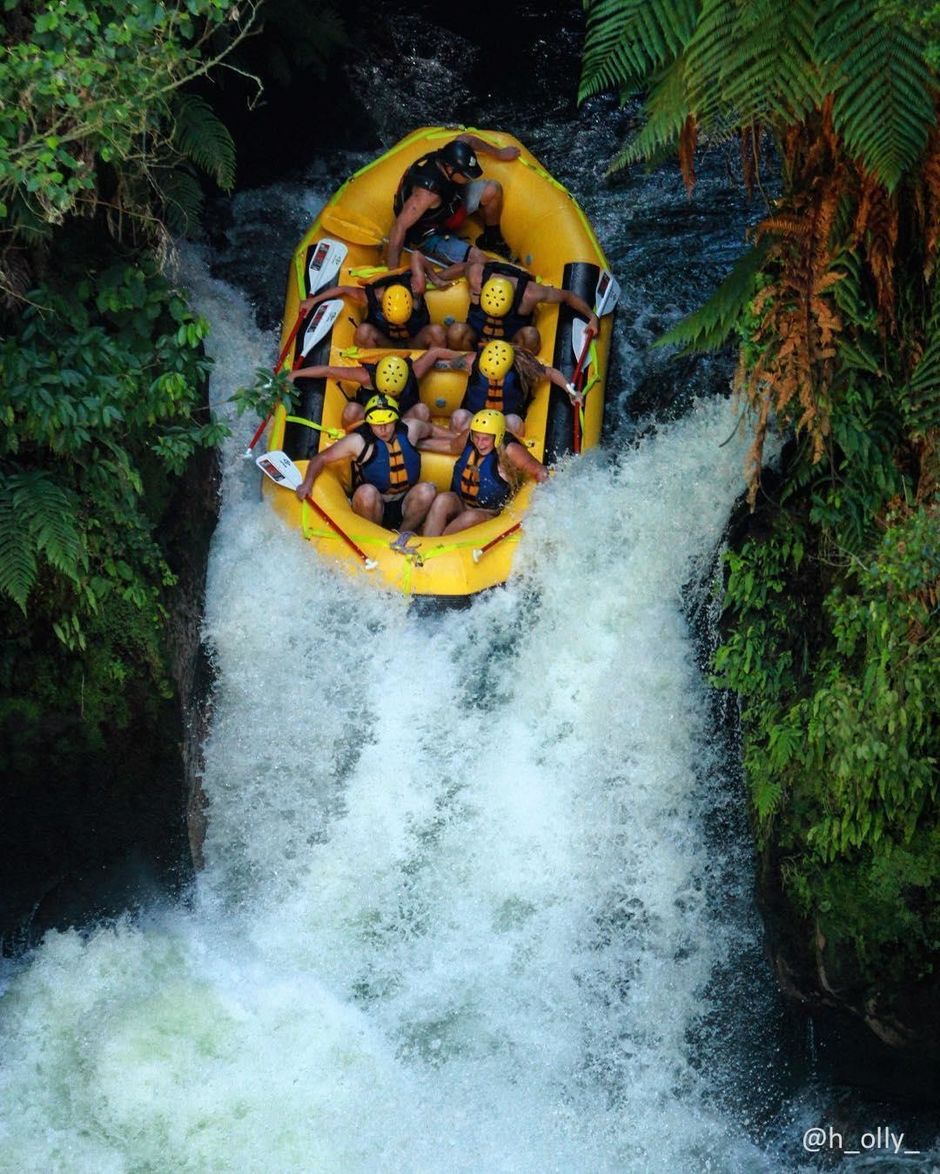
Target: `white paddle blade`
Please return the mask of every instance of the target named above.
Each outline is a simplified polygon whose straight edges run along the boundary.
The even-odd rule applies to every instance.
[[[294,489],[301,485],[302,481],[301,472],[289,457],[283,451],[273,450],[256,458],[256,463],[263,473],[278,484],[287,488]]]
[[[612,311],[615,307],[619,299],[621,291],[619,284],[610,272],[606,270],[602,270],[599,277],[595,297],[595,313],[600,317]]]
[[[344,243],[328,238],[323,238],[311,255],[308,265],[308,296],[314,294],[335,282],[348,251],[347,247]]]
[[[337,298],[320,304],[316,309],[313,316],[304,333],[301,350],[301,356],[305,357],[331,330],[343,306],[342,299]]]
[[[572,324],[571,336],[572,344],[572,350],[576,363],[580,361],[583,353],[584,353],[587,340],[587,323],[580,319],[573,319]],[[589,364],[589,357],[585,359],[584,368],[585,370]]]

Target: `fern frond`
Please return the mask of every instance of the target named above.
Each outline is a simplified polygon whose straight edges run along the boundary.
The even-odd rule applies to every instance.
[[[743,6],[731,0],[722,0],[707,7],[688,47],[688,80],[690,106],[707,131],[713,121],[723,122],[732,114],[735,126],[776,118],[799,119],[822,99],[813,57],[815,27],[814,8],[808,0],[782,5],[765,0]]]
[[[47,472],[31,471],[11,475],[5,480],[19,523],[21,536],[57,570],[76,582],[82,570],[87,567],[87,556],[77,522],[77,497],[54,480]]]
[[[932,431],[940,430],[940,331],[932,333],[922,357],[901,397],[901,410],[912,436],[924,438]]]
[[[27,599],[37,576],[37,563],[33,546],[19,519],[13,503],[12,494],[4,483],[0,483],[0,592],[15,602],[25,615]]]
[[[167,225],[172,231],[182,235],[192,235],[200,229],[204,198],[201,186],[195,176],[182,168],[165,169],[159,173],[158,180],[163,200]]]
[[[698,7],[695,0],[590,0],[579,96],[580,101],[607,88],[631,89],[679,55],[694,30]]]
[[[230,133],[206,101],[195,94],[179,94],[173,107],[174,123],[174,146],[186,157],[202,169],[225,191],[231,191],[235,181],[235,147]]]
[[[657,78],[645,105],[646,121],[636,136],[624,146],[608,167],[608,173],[612,173],[631,163],[651,160],[665,148],[672,148],[678,143],[679,137],[689,113],[689,108],[685,96],[684,68],[683,59],[679,58]]]
[[[833,122],[850,152],[892,192],[923,151],[935,122],[930,74],[924,58],[924,46],[913,31],[898,22],[878,19],[875,5],[857,0],[830,0],[824,7],[819,26],[819,55],[827,73],[828,86],[834,94]]]
[[[675,345],[684,347],[686,352],[717,350],[726,342],[741,314],[753,297],[756,290],[755,280],[765,259],[768,248],[764,245],[758,245],[739,259],[732,270],[702,307],[672,327],[653,344],[657,346]]]

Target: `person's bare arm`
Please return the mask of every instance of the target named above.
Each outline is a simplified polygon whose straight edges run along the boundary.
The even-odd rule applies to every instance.
[[[367,297],[360,287],[340,286],[335,286],[304,299],[300,303],[299,310],[305,313],[315,306],[325,301],[339,297],[345,298],[357,304],[364,305]]]
[[[434,452],[457,456],[461,453],[466,445],[470,432],[469,427],[457,433],[450,432],[444,435],[433,435],[421,441],[418,447],[423,451]],[[446,431],[435,426],[434,433],[442,433]]]
[[[512,161],[518,158],[521,152],[519,148],[514,146],[498,147],[493,146],[484,140],[472,134],[466,133],[457,136],[458,140],[466,142],[479,154],[485,155],[505,161]]]
[[[362,436],[351,434],[344,437],[313,457],[309,462],[303,482],[294,490],[296,495],[301,501],[311,492],[313,484],[324,467],[356,456],[363,448]]]
[[[453,283],[466,275],[467,269],[467,262],[458,262],[440,270],[435,276],[439,282],[449,285]]]
[[[560,289],[550,285],[542,285],[532,282],[526,291],[521,309],[523,313],[528,313],[538,304],[567,304],[574,312],[584,316],[593,335],[597,335],[599,328],[599,321],[593,310],[584,299],[572,291]]]
[[[578,395],[573,383],[569,382],[560,370],[552,366],[543,366],[543,372],[550,382],[564,391],[574,400]]]
[[[418,188],[412,192],[398,216],[389,235],[386,262],[389,270],[399,267],[401,253],[408,229],[417,222],[424,213],[440,204],[440,197],[428,189]]]
[[[431,423],[415,418],[410,418],[404,421],[408,434],[409,439],[412,445],[418,446],[420,442],[433,436],[433,427]]]
[[[292,382],[299,378],[327,378],[357,382],[364,386],[368,383],[368,372],[362,367],[343,367],[328,365],[315,365],[291,371],[288,377]]]
[[[433,368],[440,370],[462,370],[469,371],[474,357],[470,352],[452,350],[448,348],[438,346],[429,348],[413,362],[413,368],[416,378],[420,379]]]
[[[541,484],[549,479],[549,471],[543,464],[529,454],[521,443],[517,441],[510,441],[505,447],[505,459],[515,467]]]

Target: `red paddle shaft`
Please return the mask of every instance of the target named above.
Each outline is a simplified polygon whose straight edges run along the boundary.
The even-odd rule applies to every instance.
[[[305,499],[323,521],[325,521],[359,558],[364,564],[368,565],[370,561],[366,555],[347,533],[314,501],[312,494],[308,494]]]

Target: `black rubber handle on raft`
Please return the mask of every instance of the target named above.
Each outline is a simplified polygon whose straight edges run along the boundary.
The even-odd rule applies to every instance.
[[[295,385],[301,392],[300,398],[290,414],[306,419],[318,424],[322,423],[326,384],[326,378],[304,378],[296,381]],[[283,450],[292,460],[308,460],[318,452],[322,433],[305,425],[288,422],[285,427]],[[299,353],[303,343],[303,338],[318,307],[313,307],[298,332],[293,357],[293,365],[313,366],[327,364],[330,356],[332,329],[302,360]]]
[[[546,430],[544,463],[551,464],[573,451],[573,413],[570,398],[560,389],[550,384],[550,397]],[[568,305],[560,305],[558,327],[552,364],[570,380],[576,364],[572,342],[572,325],[576,315]],[[600,270],[599,265],[583,262],[565,264],[562,287],[581,296],[588,305],[593,306]]]

